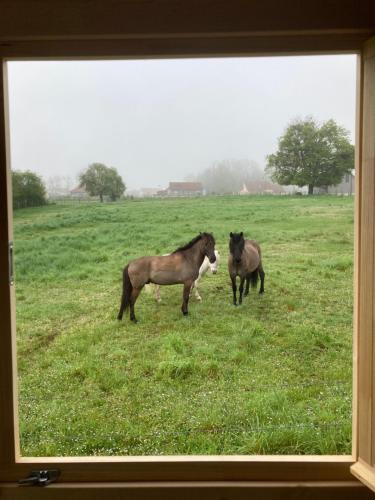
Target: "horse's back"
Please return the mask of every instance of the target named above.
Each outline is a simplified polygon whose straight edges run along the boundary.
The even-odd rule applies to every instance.
[[[144,284],[149,282],[154,270],[157,269],[165,269],[169,267],[168,263],[170,259],[167,258],[167,256],[144,256],[133,260],[129,264],[128,270],[129,274],[132,284],[136,287],[143,286]]]
[[[166,285],[183,283],[189,279],[196,279],[198,276],[198,269],[193,273],[194,269],[192,270],[182,257],[180,253],[174,253],[166,255],[160,256],[142,257],[131,262],[129,266],[129,273],[131,280],[137,282],[137,287],[141,287],[145,284],[149,282],[160,285]]]
[[[245,240],[245,245],[244,249],[245,257],[245,263],[247,272],[252,272],[256,270],[259,266],[261,259],[260,247],[258,243],[254,240]]]
[[[245,244],[248,243],[256,249],[259,255],[261,261],[261,250],[260,246],[258,242],[254,240],[245,240]]]

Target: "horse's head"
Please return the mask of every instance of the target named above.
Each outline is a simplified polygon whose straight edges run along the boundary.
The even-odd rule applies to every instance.
[[[208,257],[210,264],[211,264],[215,263],[216,259],[215,250],[215,240],[212,234],[208,233],[201,233],[201,236],[204,243],[204,254]]]
[[[213,275],[217,273],[218,266],[220,259],[220,255],[218,250],[216,250],[214,251],[216,258],[216,259],[214,263],[210,263],[210,269]]]
[[[243,236],[243,232],[237,233],[233,233],[231,232],[230,234],[229,249],[235,263],[238,264],[241,262],[241,258],[245,243],[244,237]]]

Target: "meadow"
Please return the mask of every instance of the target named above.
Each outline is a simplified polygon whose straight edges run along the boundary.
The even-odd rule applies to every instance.
[[[232,197],[128,200],[116,203],[73,203],[18,210],[14,212],[18,374],[21,453],[25,456],[220,454],[346,454],[351,452],[351,415],[354,199],[334,196],[306,197]],[[121,294],[122,268],[128,261],[142,255],[167,253],[190,240],[200,231],[212,231],[222,258],[217,275],[206,274],[200,285],[202,303],[191,297],[187,318],[180,313],[182,286],[161,287],[162,302],[157,304],[153,296],[143,291],[136,305],[138,324],[130,323],[128,314],[121,323],[116,320]],[[229,231],[241,231],[261,244],[266,277],[264,296],[251,291],[242,306],[234,307],[226,263]]]

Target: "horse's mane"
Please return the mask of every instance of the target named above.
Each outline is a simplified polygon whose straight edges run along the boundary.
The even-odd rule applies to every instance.
[[[200,233],[199,235],[194,238],[189,242],[183,246],[179,247],[171,253],[173,253],[173,254],[178,252],[186,250],[190,248],[197,242],[205,236],[209,236],[211,237],[213,236],[208,233]]]

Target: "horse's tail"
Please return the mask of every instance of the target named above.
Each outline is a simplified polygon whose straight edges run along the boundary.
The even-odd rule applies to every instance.
[[[249,276],[250,283],[252,288],[256,288],[257,286],[259,274],[258,269],[256,269],[256,270],[250,273]]]
[[[128,269],[129,265],[128,265],[124,268],[123,273],[123,289],[120,309],[117,318],[118,320],[122,320],[123,314],[126,310],[129,305],[130,301],[130,298],[133,287],[130,280]]]

